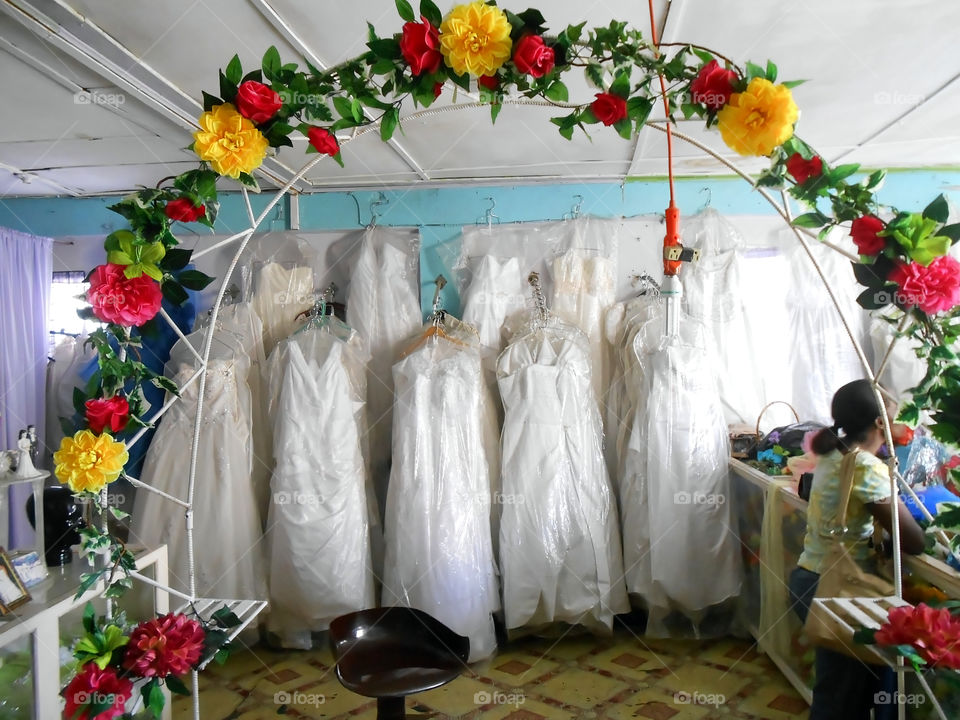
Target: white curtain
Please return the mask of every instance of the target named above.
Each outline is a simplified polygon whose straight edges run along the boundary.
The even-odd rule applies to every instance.
[[[0,355],[0,449],[15,449],[19,430],[33,423],[40,438],[44,438],[44,398],[48,343],[47,315],[52,272],[52,240],[0,227],[0,338],[3,346]],[[26,518],[24,504],[31,491],[28,485],[10,488],[9,547],[28,547],[33,541],[33,533]]]

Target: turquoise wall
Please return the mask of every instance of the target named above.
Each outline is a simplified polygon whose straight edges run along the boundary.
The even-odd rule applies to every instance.
[[[494,205],[493,212],[503,223],[552,220],[568,216],[582,195],[581,213],[605,217],[635,216],[662,212],[668,202],[668,187],[664,178],[620,183],[547,184],[400,189],[383,191],[327,192],[300,197],[300,229],[307,230],[357,229],[370,223],[372,202],[386,200],[378,209],[378,224],[422,228],[421,279],[425,287],[443,269],[436,247],[455,240],[462,226],[483,223],[486,209]],[[117,198],[8,198],[0,201],[0,225],[43,236],[104,235],[123,225],[123,219],[106,208]],[[708,204],[727,215],[770,215],[774,212],[764,199],[740,178],[681,178],[676,181],[677,203],[683,213],[693,215]],[[960,171],[905,171],[890,173],[879,193],[880,202],[908,210],[918,210],[942,192],[956,205],[960,205]],[[224,195],[216,231],[227,235],[247,227],[246,212],[240,194]],[[289,207],[287,200],[277,210],[271,211],[266,229],[288,229]],[[253,209],[257,212],[268,204],[270,196],[263,194],[252,198]],[[195,234],[201,226],[181,226],[178,235]],[[424,293],[428,303],[433,291]]]

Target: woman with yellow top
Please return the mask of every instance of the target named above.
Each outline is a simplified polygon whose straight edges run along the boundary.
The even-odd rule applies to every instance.
[[[804,622],[815,594],[826,553],[838,536],[834,533],[835,519],[841,499],[839,470],[844,454],[857,453],[844,537],[854,558],[866,564],[871,552],[869,544],[875,519],[888,533],[892,533],[890,476],[888,466],[876,456],[884,440],[882,421],[883,412],[869,380],[857,380],[841,387],[833,396],[831,410],[835,425],[820,431],[811,444],[818,459],[810,494],[804,549],[790,577],[790,594],[794,609]],[[875,711],[875,720],[897,717],[893,671],[883,666],[868,665],[857,659],[823,648],[816,648],[815,683],[809,720],[869,720],[871,710]],[[924,534],[902,501],[898,501],[900,543],[903,553],[920,554],[924,548]]]

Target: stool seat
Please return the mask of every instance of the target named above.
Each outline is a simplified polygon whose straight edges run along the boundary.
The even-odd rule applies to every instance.
[[[454,632],[426,612],[406,607],[387,607],[359,611],[338,617],[330,623],[329,636],[336,664],[337,677],[346,688],[361,695],[378,698],[378,719],[404,718],[404,696],[437,688],[453,680],[466,668],[469,655],[469,639]]]

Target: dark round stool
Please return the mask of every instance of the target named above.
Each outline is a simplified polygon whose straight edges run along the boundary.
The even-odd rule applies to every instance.
[[[425,612],[408,607],[387,607],[360,611],[338,617],[330,625],[329,636],[336,663],[337,676],[343,686],[361,695],[378,699],[378,720],[402,720],[405,716],[405,696],[439,687],[455,679],[467,665],[469,654],[469,639],[457,634]]]

